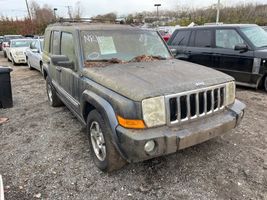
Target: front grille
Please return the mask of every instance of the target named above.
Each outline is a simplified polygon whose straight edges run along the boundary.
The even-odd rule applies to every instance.
[[[224,109],[225,105],[225,89],[227,85],[224,84],[201,89],[181,93],[167,96],[165,98],[167,118],[167,124],[172,125],[182,123],[187,121],[194,120],[206,116]]]

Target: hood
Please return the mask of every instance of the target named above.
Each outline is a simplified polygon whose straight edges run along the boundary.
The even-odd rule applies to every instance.
[[[98,67],[84,68],[83,75],[100,84],[126,97],[135,101],[141,101],[146,98],[159,96],[178,93],[191,90],[223,83],[234,80],[233,78],[225,74],[203,66],[187,62],[174,59],[169,60],[146,62],[119,64],[115,64],[104,67]],[[197,86],[199,82],[201,86]]]
[[[255,50],[254,55],[255,53],[255,57],[260,58],[267,58],[267,48],[263,49]]]
[[[16,48],[10,48],[10,50],[12,53],[19,52],[25,52],[28,47],[18,47]]]

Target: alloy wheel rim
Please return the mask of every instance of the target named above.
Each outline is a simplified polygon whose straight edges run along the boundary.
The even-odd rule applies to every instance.
[[[104,161],[106,157],[106,146],[104,136],[98,122],[94,121],[91,124],[90,129],[90,133],[91,141],[94,152],[96,156],[100,161]]]

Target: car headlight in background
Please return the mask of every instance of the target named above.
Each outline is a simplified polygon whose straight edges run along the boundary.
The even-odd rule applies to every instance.
[[[151,127],[158,126],[166,124],[165,102],[164,96],[159,96],[161,97],[156,97],[143,100],[142,103],[143,119],[147,127]]]
[[[235,99],[235,97],[236,87],[235,82],[230,82],[226,84],[226,98],[225,98],[226,100],[225,105],[227,106],[234,103]]]

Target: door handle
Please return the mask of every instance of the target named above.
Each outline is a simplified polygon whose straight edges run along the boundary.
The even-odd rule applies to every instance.
[[[61,67],[58,67],[57,65],[56,70],[60,72],[61,72]]]

